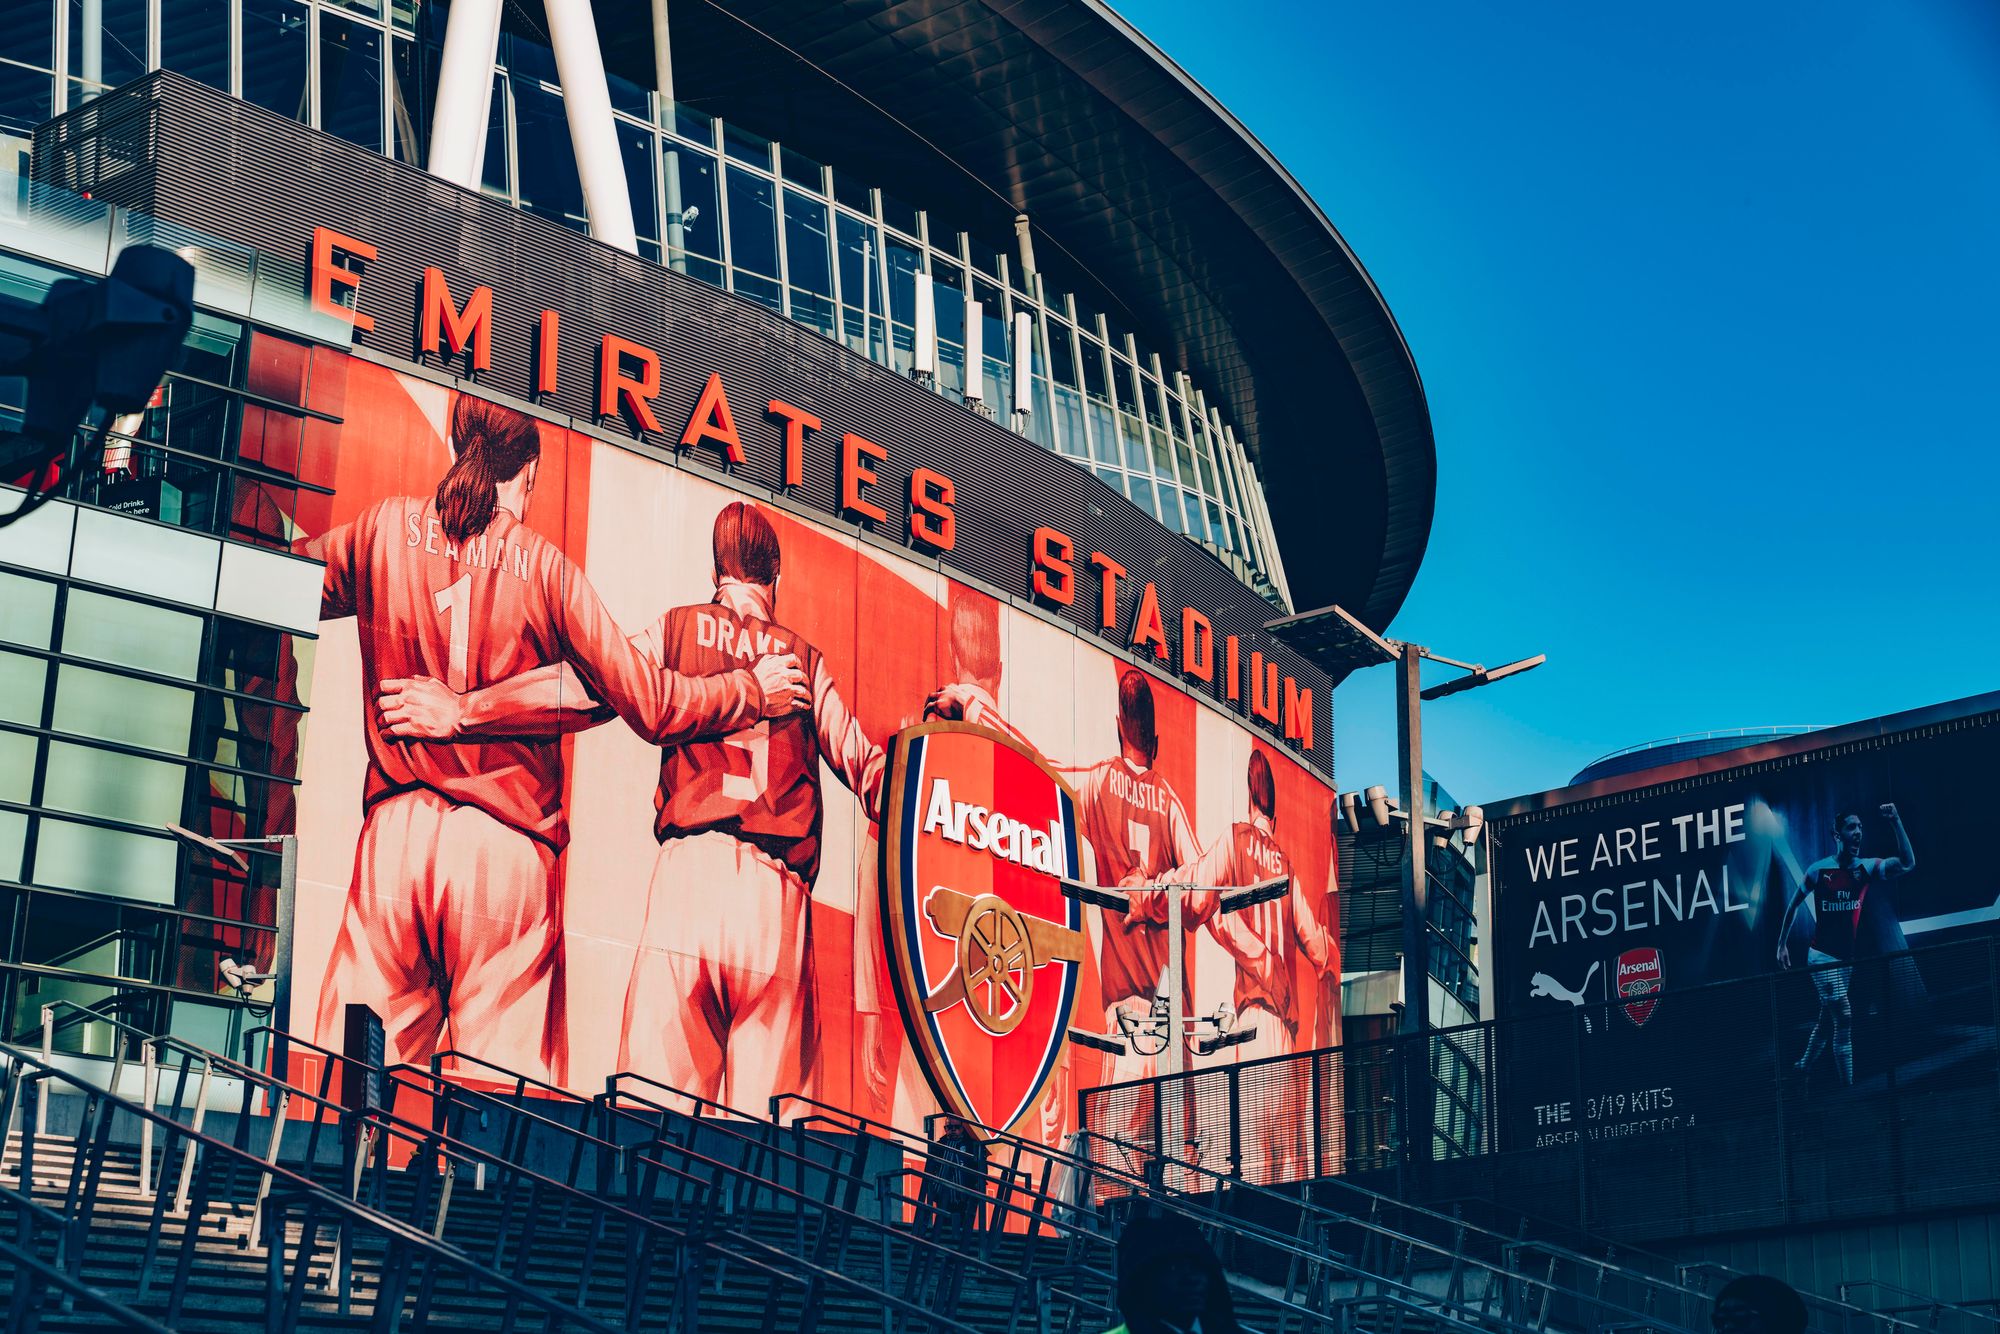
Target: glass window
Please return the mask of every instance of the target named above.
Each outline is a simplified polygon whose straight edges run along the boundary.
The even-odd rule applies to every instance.
[[[0,800],[26,804],[30,802],[39,740],[36,736],[20,732],[0,730]],[[0,877],[13,878],[12,874],[0,870]]]
[[[6,34],[5,46],[0,51],[6,59],[50,71],[55,68],[54,9],[48,0],[0,0],[0,31]],[[73,28],[71,43],[73,51],[78,45],[78,37]]]
[[[778,313],[783,314],[783,298],[780,282],[738,269],[733,271],[733,285],[736,292],[760,303]]]
[[[436,64],[419,59],[418,44],[406,38],[398,38],[392,44],[391,123],[393,152],[398,160],[417,165],[426,162],[430,112],[435,96]]]
[[[1056,385],[1074,389],[1078,387],[1074,354],[1074,336],[1070,327],[1062,320],[1052,317],[1045,320],[1049,345],[1050,372]]]
[[[795,290],[825,297],[833,296],[830,225],[827,204],[793,190],[786,190],[785,196],[786,256],[789,282]]]
[[[607,81],[609,96],[614,110],[650,122],[652,115],[649,92],[646,88],[631,80],[607,71]]]
[[[543,42],[504,31],[499,48],[500,61],[506,68],[510,76],[517,80],[555,85],[560,83],[551,45]]]
[[[981,302],[982,326],[982,353],[984,360],[984,391],[986,405],[1004,418],[1011,410],[1010,392],[1011,370],[1009,359],[1010,339],[1001,289],[996,285],[975,278],[973,289],[974,299]]]
[[[887,315],[898,324],[911,325],[914,319],[916,274],[921,271],[922,257],[917,249],[899,238],[890,235],[887,241],[888,283]]]
[[[9,573],[0,573],[0,641],[37,648],[49,648],[51,640],[56,584]]]
[[[69,592],[64,617],[62,651],[66,654],[192,680],[199,675],[203,622],[199,616],[74,588]]]
[[[654,182],[655,136],[648,130],[618,119],[615,123],[637,238],[655,243],[655,254],[649,257],[657,259],[657,244],[660,238]]]
[[[47,663],[41,659],[8,652],[0,652],[0,720],[35,727],[41,726],[47,671]]]
[[[29,70],[17,65],[0,61],[0,129],[27,138],[35,127],[53,116],[54,94],[54,77],[52,73]]]
[[[537,85],[517,78],[509,79],[515,107],[516,164],[521,207],[547,219],[580,230],[587,230],[587,219],[562,99]]]
[[[939,260],[933,253],[932,260],[933,301],[939,340],[963,347],[965,327],[964,273],[958,266]]]
[[[724,122],[723,131],[724,149],[726,156],[734,160],[759,167],[766,171],[771,170],[771,140],[736,124]]]
[[[1088,456],[1088,444],[1085,432],[1083,399],[1075,390],[1059,386],[1054,389],[1054,419],[1058,447],[1068,454],[1081,458]]]
[[[669,107],[668,127],[673,133],[698,144],[713,149],[715,140],[715,119],[707,113],[675,102]]]
[[[1220,506],[1213,499],[1204,502],[1211,540],[1220,546],[1233,544],[1226,541],[1226,531]]]
[[[1092,469],[1096,474],[1110,489],[1119,494],[1124,494],[1124,480],[1123,475],[1114,469],[1099,466]]]
[[[57,731],[118,742],[179,755],[187,753],[195,694],[188,690],[71,665],[59,669],[53,720]]]
[[[320,15],[320,109],[322,130],[379,153],[384,143],[382,119],[382,34],[379,30],[322,11]]]
[[[876,356],[882,337],[880,321],[883,307],[879,265],[881,243],[878,229],[842,211],[835,219],[843,317],[843,338],[849,347],[871,357]],[[865,313],[871,322],[865,335],[861,320]]]
[[[999,275],[998,256],[994,248],[977,238],[968,236],[968,258],[973,268],[980,272],[997,279]]]
[[[1135,504],[1148,514],[1158,516],[1154,503],[1153,486],[1150,480],[1142,476],[1134,475],[1129,478],[1130,496]]]
[[[1187,533],[1199,540],[1209,540],[1209,533],[1206,527],[1198,498],[1190,493],[1182,492],[1181,496]]]
[[[161,0],[161,62],[163,66],[224,91],[229,89],[229,5],[226,0]]]
[[[1112,360],[1112,384],[1115,401],[1121,413],[1136,416],[1138,412],[1134,367],[1123,356],[1114,356]]]
[[[872,192],[869,186],[838,167],[834,167],[831,172],[833,183],[833,198],[840,204],[872,218],[874,211]]]
[[[885,191],[881,195],[882,218],[885,224],[912,237],[917,236],[919,232],[917,210]]]
[[[667,215],[667,242],[671,265],[705,281],[721,286],[722,239],[716,162],[712,157],[684,148],[670,146],[664,151],[663,162]]]
[[[774,184],[767,178],[734,166],[728,170],[727,186],[728,190],[730,263],[734,269],[772,278],[778,277]]]
[[[0,811],[0,879],[18,881],[22,879],[21,867],[28,817],[23,813],[8,811]]]
[[[50,808],[154,827],[179,820],[188,772],[179,764],[64,742],[51,742],[48,749],[43,800]]]
[[[791,146],[783,146],[781,150],[782,173],[786,181],[817,193],[824,193],[824,166]]]
[[[145,0],[100,0],[87,7],[83,0],[69,0],[69,73],[92,83],[116,86],[146,73],[146,37],[147,5]],[[0,29],[13,33],[20,31],[17,16],[11,12],[0,18]],[[94,7],[100,17],[95,35],[87,28],[86,17]],[[38,6],[47,13],[48,5]]]
[[[106,829],[45,817],[41,818],[33,874],[35,883],[161,903],[172,903],[175,889],[176,848],[169,839]]]
[[[504,196],[508,195],[511,189],[508,174],[507,137],[509,130],[507,86],[508,81],[496,75],[494,79],[487,128],[486,143],[482,162],[481,183],[483,189]]]

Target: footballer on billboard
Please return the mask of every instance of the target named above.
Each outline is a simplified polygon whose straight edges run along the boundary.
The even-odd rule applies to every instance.
[[[1143,668],[1042,610],[949,576],[934,558],[864,539],[800,507],[422,378],[345,358],[334,495],[301,525],[300,548],[326,564],[297,804],[301,862],[293,945],[291,1023],[337,1043],[345,1005],[364,1002],[383,1017],[391,1058],[415,1062],[456,1051],[582,1090],[621,1070],[753,1112],[796,1092],[911,1126],[940,1108],[1057,1143],[1073,1127],[1079,1089],[1151,1072],[1151,1057],[1110,1058],[1063,1042],[1071,1023],[1114,1032],[1119,1014],[1151,1006],[1167,955],[1164,922],[1084,908],[1058,891],[1059,878],[1138,886],[1224,847],[1294,867],[1301,894],[1271,930],[1311,937],[1310,952],[1265,952],[1188,914],[1189,1006],[1260,996],[1287,1021],[1267,1026],[1277,1047],[1338,1029],[1338,963],[1320,943],[1337,931],[1327,782],[1248,724],[1216,677],[1204,701],[1156,657]]]

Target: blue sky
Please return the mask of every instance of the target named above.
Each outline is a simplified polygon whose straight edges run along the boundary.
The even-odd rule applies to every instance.
[[[1413,347],[1433,412],[1441,474],[1435,526],[1422,572],[1391,633],[1487,664],[1545,651],[1542,670],[1426,708],[1427,767],[1468,803],[1556,786],[1600,753],[1670,733],[1775,723],[1838,723],[2000,687],[2000,6],[1977,0],[1679,6],[1263,3],[1222,14],[1214,4],[1122,0],[1118,9],[1241,118],[1316,198],[1372,274]],[[1337,764],[1342,786],[1395,781],[1392,673],[1378,667],[1336,692]]]

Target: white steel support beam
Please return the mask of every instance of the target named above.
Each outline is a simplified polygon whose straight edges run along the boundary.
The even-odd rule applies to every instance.
[[[670,38],[669,0],[650,0],[656,90],[665,104],[671,104],[675,99]],[[670,118],[666,123],[673,124]]]
[[[501,21],[502,0],[456,0],[450,11],[441,59],[428,156],[428,170],[434,175],[468,189],[479,189]]]
[[[546,15],[591,234],[597,239],[622,250],[636,254],[637,242],[630,199],[617,137],[602,54],[588,0],[547,0]]]

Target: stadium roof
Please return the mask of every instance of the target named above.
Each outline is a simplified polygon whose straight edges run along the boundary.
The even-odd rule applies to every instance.
[[[1239,121],[1123,19],[1093,0],[672,0],[676,97],[733,124],[763,132],[931,211],[935,219],[1002,241],[1019,211],[1032,218],[1037,259],[1053,290],[1110,293],[1143,342],[1215,394],[1258,464],[1295,607],[1340,603],[1379,629],[1398,609],[1418,569],[1432,522],[1436,473],[1431,421],[1415,361],[1380,293],[1320,208]],[[596,12],[609,66],[637,81],[651,84],[650,10],[646,0],[600,0]]]

